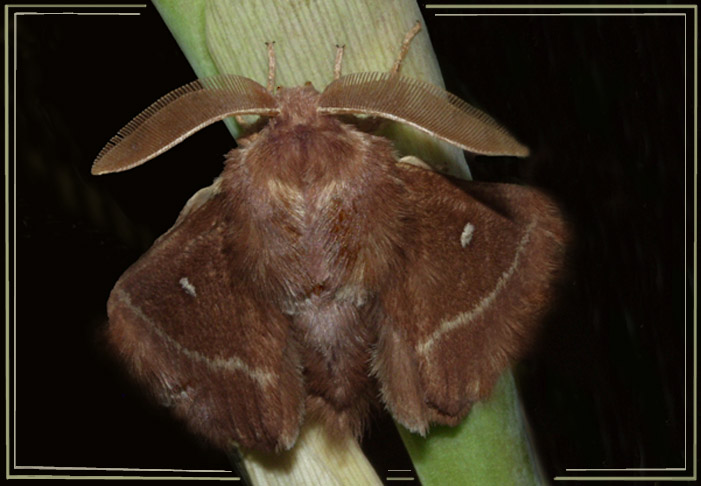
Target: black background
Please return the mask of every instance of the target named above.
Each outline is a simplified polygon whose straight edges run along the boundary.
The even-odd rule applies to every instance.
[[[571,475],[565,468],[682,468],[691,464],[691,352],[693,192],[692,147],[693,23],[681,16],[511,16],[433,17],[437,10],[422,9],[448,88],[498,119],[533,150],[528,160],[477,158],[471,162],[474,179],[523,183],[541,187],[559,201],[577,235],[561,300],[546,323],[539,346],[516,369],[526,411],[547,477]],[[11,277],[16,297],[16,389],[16,448],[16,465],[27,466],[228,469],[227,458],[192,438],[181,426],[147,402],[105,355],[98,333],[106,318],[105,301],[116,279],[172,222],[188,197],[215,177],[233,141],[223,125],[212,126],[137,171],[97,178],[88,174],[92,161],[105,142],[128,120],[167,91],[193,80],[195,76],[154,8],[150,4],[136,16],[19,16],[17,34],[17,133],[16,198],[16,279]],[[397,447],[387,445],[394,435],[376,428],[367,441],[380,469],[405,467]],[[520,9],[511,12],[539,14],[558,11]],[[662,10],[585,10],[625,13]],[[668,476],[681,473],[658,471],[638,474]]]

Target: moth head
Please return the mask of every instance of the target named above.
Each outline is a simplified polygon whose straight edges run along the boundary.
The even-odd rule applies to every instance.
[[[215,122],[231,116],[258,115],[270,117],[302,116],[301,122],[320,115],[368,115],[407,124],[470,152],[488,155],[527,156],[530,152],[491,117],[437,86],[393,73],[357,73],[340,77],[325,88],[320,96],[310,82],[301,87],[279,88],[275,95],[255,81],[237,75],[220,75],[195,81],[169,93],[154,103],[125,126],[105,145],[92,165],[92,173],[97,175],[127,170],[142,164],[164,152],[199,130]]]
[[[275,118],[285,121],[294,120],[295,124],[311,123],[319,116],[318,107],[319,93],[309,81],[305,85],[296,87],[282,87],[277,89],[276,96],[279,112]]]

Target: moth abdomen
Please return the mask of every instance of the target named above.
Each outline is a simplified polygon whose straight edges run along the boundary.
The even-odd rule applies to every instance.
[[[296,324],[302,329],[310,329],[308,325],[319,326],[310,333],[306,334],[307,345],[304,362],[306,388],[308,393],[306,402],[308,416],[321,421],[329,431],[340,436],[350,433],[358,438],[362,435],[370,410],[378,407],[375,382],[371,375],[369,366],[370,350],[376,338],[371,326],[364,326],[362,322],[373,322],[367,318],[372,314],[366,310],[358,312],[357,309],[347,309],[349,315],[335,319],[328,323],[334,326],[333,331],[318,325],[319,314],[314,316],[302,314],[295,317]],[[343,308],[343,304],[332,304]],[[337,309],[334,313],[343,314]]]

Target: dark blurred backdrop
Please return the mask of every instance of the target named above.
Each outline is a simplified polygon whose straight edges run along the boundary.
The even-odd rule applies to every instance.
[[[561,300],[546,323],[537,349],[515,369],[524,405],[547,477],[597,474],[568,472],[567,468],[680,468],[691,465],[691,410],[693,215],[693,22],[686,16],[629,14],[671,11],[662,9],[570,10],[431,10],[421,7],[449,89],[498,119],[533,150],[529,160],[477,158],[471,162],[474,179],[531,184],[548,191],[564,208],[576,235]],[[18,16],[17,34],[17,164],[11,196],[16,196],[16,351],[16,457],[18,465],[201,469],[228,469],[228,458],[197,441],[160,410],[151,406],[104,354],[97,332],[106,319],[105,302],[115,280],[174,220],[186,199],[220,172],[224,154],[235,144],[222,123],[212,126],[137,171],[98,178],[90,177],[90,163],[106,141],[127,121],[166,92],[194,79],[194,74],[154,8],[150,4],[135,16]],[[368,449],[392,451],[393,432],[372,431]],[[375,460],[383,469],[403,460],[397,451]],[[434,17],[447,12],[503,14],[498,16]],[[662,470],[627,474],[669,476],[689,473]],[[584,12],[593,16],[544,16],[539,14]]]

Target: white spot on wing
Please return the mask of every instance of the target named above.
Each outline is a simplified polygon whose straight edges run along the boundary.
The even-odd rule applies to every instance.
[[[464,248],[470,243],[473,236],[474,230],[474,225],[468,222],[465,226],[462,233],[460,237],[460,245]]]
[[[185,292],[194,297],[196,297],[196,290],[194,286],[190,283],[187,277],[184,277],[179,280],[179,282],[181,286],[185,291]]]
[[[462,313],[451,319],[441,322],[437,329],[416,346],[416,351],[423,356],[427,355],[441,336],[446,333],[454,329],[467,326],[486,311],[494,301],[510,280],[519,267],[521,256],[526,249],[530,240],[532,232],[536,228],[538,220],[535,217],[528,226],[518,244],[510,266],[501,275],[492,291],[486,295],[470,310]]]

